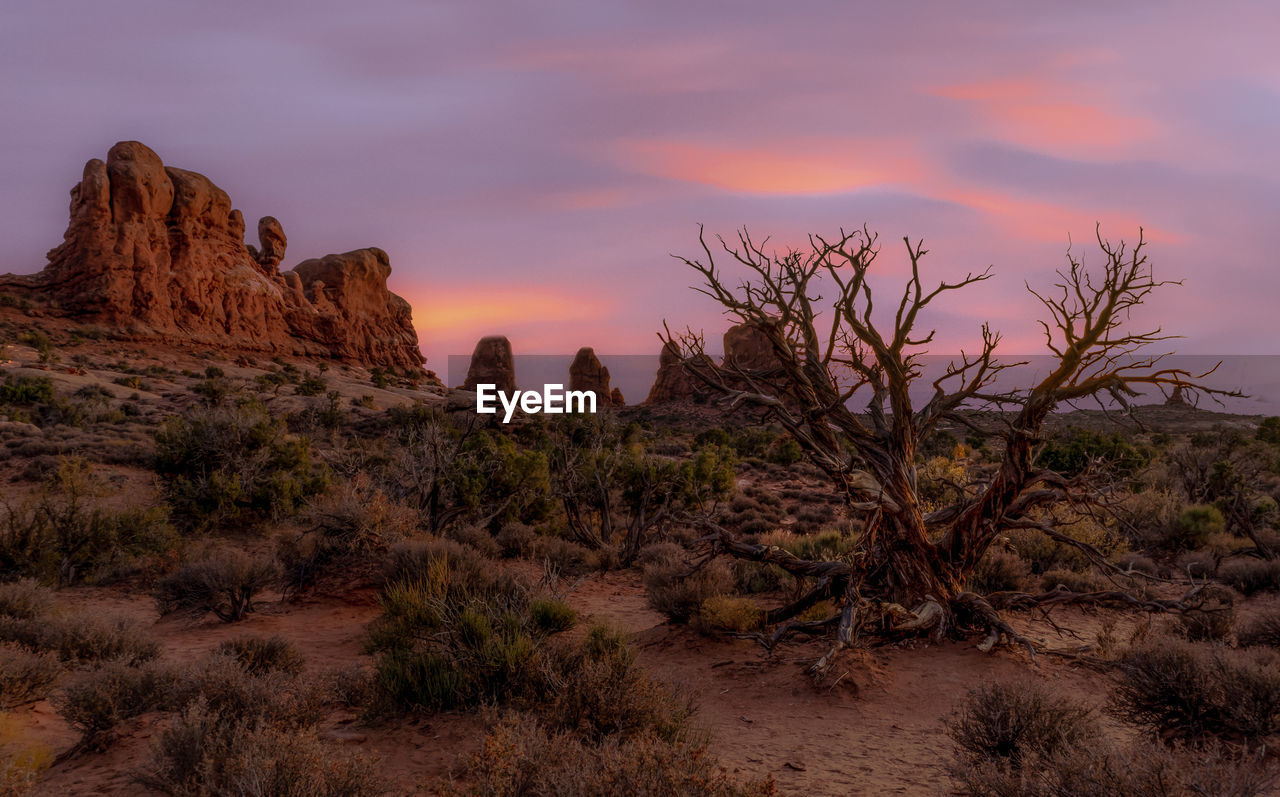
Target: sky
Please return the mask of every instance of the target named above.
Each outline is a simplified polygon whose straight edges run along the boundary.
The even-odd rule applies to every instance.
[[[1280,263],[1280,5],[1262,2],[1056,3],[658,2],[245,2],[8,0],[0,18],[0,271],[36,272],[65,229],[69,191],[89,158],[102,157],[115,140],[143,140],[170,165],[202,172],[224,188],[249,220],[276,215],[290,239],[285,264],[375,244],[392,257],[391,289],[409,299],[429,367],[443,368],[447,355],[468,353],[481,334],[507,334],[517,353],[565,353],[588,344],[603,354],[655,353],[662,322],[704,329],[713,340],[728,324],[711,301],[689,289],[695,276],[670,254],[697,254],[698,223],[726,236],[742,225],[781,248],[844,227],[869,225],[884,242],[875,287],[896,294],[906,273],[902,236],[926,240],[925,278],[952,280],[992,265],[994,279],[948,297],[925,321],[938,328],[935,352],[973,347],[984,319],[1005,334],[1005,353],[1040,353],[1036,303],[1025,288],[1049,285],[1070,244],[1091,264],[1095,223],[1108,238],[1132,240],[1143,225],[1157,276],[1185,281],[1154,296],[1134,322],[1184,336],[1173,348],[1196,354],[1278,354]]]

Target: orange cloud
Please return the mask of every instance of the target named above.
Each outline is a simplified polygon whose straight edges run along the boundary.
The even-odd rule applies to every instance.
[[[455,333],[462,329],[488,329],[488,333],[501,333],[504,326],[543,321],[582,321],[606,317],[611,303],[574,294],[558,293],[549,288],[511,287],[473,287],[408,293],[405,297],[413,307],[415,327],[421,332],[447,331]]]
[[[934,87],[927,92],[935,96],[969,103],[980,112],[979,121],[989,133],[1011,143],[1038,151],[1046,151],[1066,156],[1091,157],[1132,152],[1136,147],[1148,144],[1158,136],[1159,128],[1150,119],[1113,112],[1093,103],[1060,98],[1067,91],[1064,87],[1027,78],[983,81]]]
[[[768,195],[816,195],[842,193],[881,184],[906,182],[919,177],[919,163],[885,142],[851,139],[842,140],[780,142],[775,146],[748,148],[721,147],[677,141],[628,141],[621,145],[622,155],[640,171],[669,179],[702,184],[737,193]]]

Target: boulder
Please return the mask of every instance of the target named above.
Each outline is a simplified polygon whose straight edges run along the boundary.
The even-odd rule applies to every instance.
[[[258,222],[259,248],[251,250],[244,242],[245,221],[226,193],[201,173],[165,166],[157,154],[139,142],[120,142],[111,148],[105,161],[93,159],[86,164],[81,181],[71,191],[70,219],[62,244],[50,251],[46,268],[32,276],[0,275],[0,284],[41,295],[61,314],[106,326],[115,336],[128,339],[214,346],[224,349],[337,358],[362,364],[420,370],[424,359],[419,350],[408,304],[385,287],[391,269],[385,252],[372,248],[306,261],[297,270],[279,273],[287,241],[279,221],[269,215]]]
[[[516,390],[514,359],[510,342],[504,335],[483,337],[477,344],[471,357],[466,378],[462,390],[475,390],[477,384],[495,384],[499,390],[510,393]]]

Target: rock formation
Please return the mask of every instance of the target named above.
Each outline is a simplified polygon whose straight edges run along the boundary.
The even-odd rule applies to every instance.
[[[721,367],[736,367],[746,370],[767,371],[777,367],[778,361],[766,336],[759,328],[745,323],[730,328],[723,336],[724,356]],[[695,399],[709,394],[711,390],[683,367],[680,352],[669,342],[664,347],[660,357],[659,369],[649,395],[645,403],[660,403]],[[710,359],[701,354],[710,363]]]
[[[494,384],[498,389],[508,393],[516,390],[514,362],[511,344],[505,336],[485,336],[477,344],[471,357],[466,378],[462,390],[474,390],[477,384]]]
[[[111,333],[127,339],[216,346],[227,349],[339,358],[364,364],[419,370],[423,363],[407,302],[387,290],[388,258],[380,249],[367,249],[310,260],[291,271],[279,272],[287,241],[279,221],[267,216],[258,223],[259,247],[252,249],[244,243],[245,223],[226,193],[201,174],[164,165],[155,152],[137,142],[121,142],[112,147],[105,162],[94,158],[86,164],[81,182],[71,190],[70,221],[62,244],[49,252],[49,263],[42,272],[30,276],[0,275],[0,286],[41,295],[61,314],[109,326]]]
[[[683,356],[675,344],[668,342],[661,351],[659,366],[654,383],[644,403],[651,404],[690,400],[707,394],[708,390],[696,377],[685,369]]]
[[[621,391],[611,390],[609,369],[600,362],[592,347],[583,347],[577,353],[569,369],[569,390],[578,391],[590,391],[596,394],[598,406],[615,405],[615,394],[621,400]]]
[[[625,406],[625,398],[621,391],[618,387],[614,387],[610,394],[610,405],[617,407],[621,407]]]
[[[728,367],[736,367],[745,370],[769,370],[777,367],[778,361],[773,352],[772,346],[767,336],[755,325],[742,324],[731,327],[723,336],[724,354],[723,366]]]

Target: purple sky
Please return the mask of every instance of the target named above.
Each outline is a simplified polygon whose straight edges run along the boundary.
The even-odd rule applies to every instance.
[[[1040,351],[1024,279],[1042,286],[1062,260],[1069,235],[1085,245],[1098,219],[1109,236],[1130,238],[1145,224],[1158,276],[1186,279],[1145,309],[1191,353],[1276,353],[1280,291],[1280,10],[1272,2],[1109,4],[984,3],[859,4],[824,1],[750,5],[738,2],[530,3],[313,2],[287,10],[234,1],[218,2],[6,2],[0,13],[0,271],[35,272],[66,226],[67,193],[88,157],[102,157],[116,139],[141,139],[170,164],[207,173],[251,219],[271,213],[282,221],[290,242],[286,265],[329,252],[377,244],[392,255],[392,288],[409,299],[432,368],[491,331],[510,335],[518,353],[569,352],[584,344],[609,353],[655,353],[662,319],[719,332],[726,325],[668,252],[694,253],[698,221],[726,234],[742,223],[783,243],[865,221],[882,234],[885,287],[896,291],[902,276],[901,236],[926,237],[933,274],[953,278],[993,263],[998,277],[938,308],[939,351],[973,343],[982,318],[1006,332],[1007,353]]]

